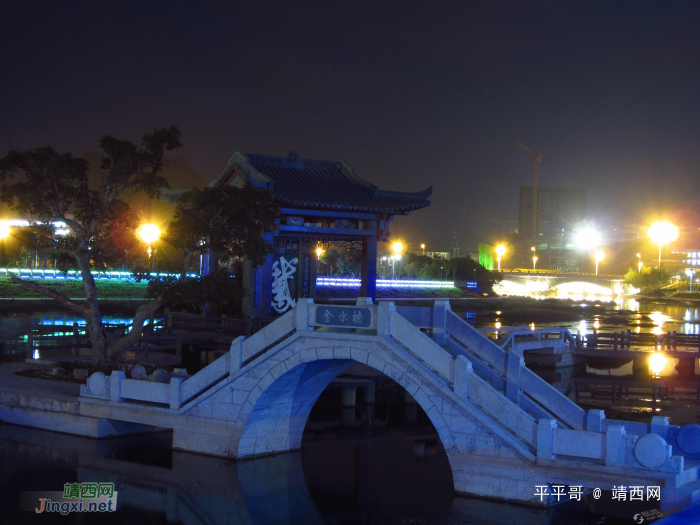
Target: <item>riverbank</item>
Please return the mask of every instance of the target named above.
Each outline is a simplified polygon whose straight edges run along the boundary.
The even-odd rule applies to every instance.
[[[145,299],[147,295],[147,282],[96,280],[98,296],[113,299]],[[84,297],[84,292],[81,280],[32,279],[32,282],[44,287],[57,291],[69,297]],[[12,282],[10,278],[4,277],[0,279],[0,298],[42,298],[41,295],[19,284]]]

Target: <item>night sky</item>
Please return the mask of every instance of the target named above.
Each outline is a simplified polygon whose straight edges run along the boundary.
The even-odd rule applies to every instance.
[[[123,1],[115,2],[5,2],[0,19],[0,151],[48,145],[80,155],[95,149],[102,134],[135,140],[154,126],[179,124],[186,147],[178,153],[206,182],[218,176],[234,151],[279,155],[296,148],[302,157],[346,160],[362,177],[384,189],[412,191],[433,187],[432,207],[395,220],[394,234],[414,245],[426,242],[429,250],[447,250],[454,230],[464,253],[475,250],[478,240],[493,240],[493,227],[517,228],[518,186],[532,180],[532,158],[515,144],[519,141],[542,151],[540,184],[586,187],[589,219],[602,223],[646,221],[658,212],[695,217],[700,181],[700,1],[631,1],[325,2]]]

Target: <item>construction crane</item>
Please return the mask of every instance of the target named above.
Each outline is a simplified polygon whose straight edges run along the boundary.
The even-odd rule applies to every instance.
[[[537,205],[538,183],[538,175],[539,167],[538,167],[541,157],[537,148],[533,150],[526,146],[521,141],[516,143],[520,146],[534,158],[534,169],[533,192],[533,207],[532,230],[532,237],[535,242],[537,239]]]

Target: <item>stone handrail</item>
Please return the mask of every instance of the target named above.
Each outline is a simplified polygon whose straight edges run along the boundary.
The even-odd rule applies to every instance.
[[[182,383],[181,392],[181,400],[185,403],[200,393],[209,388],[240,368],[242,364],[259,354],[296,329],[295,316],[295,310],[290,310],[265,328],[246,339],[244,336],[240,336],[231,343],[231,350]]]
[[[415,326],[396,311],[391,311],[391,325],[390,335],[399,342],[420,360],[442,377],[448,384],[452,384],[454,380],[454,360],[450,353],[443,349],[427,336],[418,330]]]
[[[418,328],[433,328],[431,308],[411,306],[395,306],[396,312],[406,319]]]
[[[245,363],[258,355],[297,329],[296,310],[306,308],[306,316],[308,320],[308,306],[305,304],[299,304],[296,308],[288,311],[272,323],[243,341],[241,352],[241,363]],[[235,340],[231,347],[233,348],[236,342]],[[235,366],[232,361],[231,366]],[[306,326],[309,325],[307,320]]]
[[[452,338],[485,362],[489,364],[501,377],[505,377],[507,353],[492,341],[485,337],[469,324],[463,321],[454,312],[448,311],[446,321],[447,335]]]
[[[559,419],[574,429],[581,430],[585,429],[586,419],[586,413],[574,402],[550,385],[536,374],[526,367],[522,367],[520,378],[520,387],[524,393],[553,414]]]
[[[604,459],[604,466],[659,470],[679,474],[684,470],[684,456],[672,456],[672,448],[659,433],[651,432],[640,436],[627,434],[625,425],[608,425],[605,431],[584,431],[558,428],[556,420],[548,419],[540,419],[537,425],[537,462],[556,460],[561,461],[572,460],[576,462],[590,462],[597,464]]]
[[[171,385],[166,383],[149,382],[141,380],[128,379],[122,378],[120,386],[120,398],[137,400],[165,404],[170,404],[170,391]]]
[[[208,388],[213,384],[228,376],[230,368],[230,353],[226,353],[183,382],[181,386],[181,398],[183,402],[186,402]]]
[[[484,336],[477,330],[450,311],[447,316],[447,335],[471,352],[488,365],[504,380],[506,395],[513,401],[521,404],[519,394],[522,390],[530,399],[525,399],[524,404],[536,403],[545,409],[545,413],[549,413],[574,429],[583,430],[585,426],[585,411],[542,379],[518,361],[523,359],[514,352],[507,352],[494,342]],[[476,369],[483,375],[483,370]],[[493,379],[490,383],[495,387]]]
[[[537,427],[535,419],[520,408],[474,373],[470,362],[460,355],[456,361],[456,366],[460,371],[455,373],[460,377],[466,377],[465,393],[459,393],[460,397],[465,394],[468,401],[478,407],[492,418],[497,421],[533,449],[536,447],[536,433]],[[455,393],[460,389],[460,385],[455,384]]]

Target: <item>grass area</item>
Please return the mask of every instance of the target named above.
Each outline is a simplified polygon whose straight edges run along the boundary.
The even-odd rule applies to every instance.
[[[145,298],[147,294],[147,282],[121,281],[97,281],[98,297],[121,298]],[[67,281],[48,279],[35,279],[33,282],[51,289],[58,291],[71,298],[81,298],[85,296],[82,286],[82,281],[74,280]],[[41,295],[18,284],[13,283],[9,278],[0,278],[0,298],[42,297]]]

